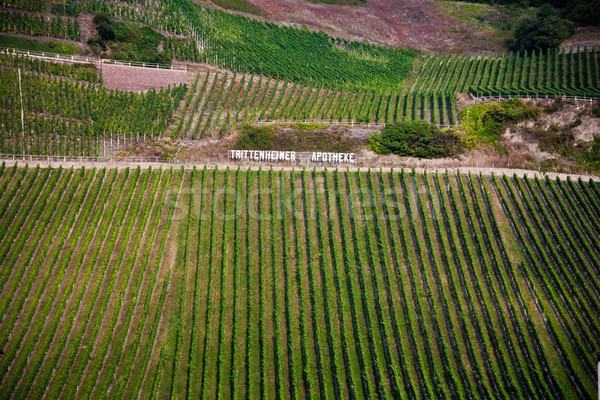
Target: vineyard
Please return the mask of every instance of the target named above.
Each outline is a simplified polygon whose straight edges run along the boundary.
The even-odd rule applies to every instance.
[[[269,77],[225,72],[200,71],[190,89],[182,111],[183,117],[172,134],[176,137],[199,138],[228,135],[245,123],[267,120],[299,120],[347,121],[381,123],[406,119],[423,119],[439,125],[453,125],[458,123],[455,104],[455,93],[471,93],[484,96],[498,95],[513,96],[551,96],[564,95],[584,97],[600,97],[599,66],[599,57],[596,51],[581,50],[567,53],[552,53],[524,56],[510,54],[499,57],[478,58],[458,55],[436,56],[429,54],[416,67],[413,78],[407,82],[404,90],[398,93],[389,93],[367,89],[349,91],[340,86],[328,87],[317,84],[306,84]]]
[[[195,139],[226,136],[236,132],[243,124],[269,120],[305,120],[383,123],[407,119],[422,119],[444,127],[459,124],[455,101],[457,92],[481,96],[571,96],[587,98],[600,96],[600,56],[596,49],[573,48],[554,51],[484,55],[438,54],[387,48],[334,38],[323,33],[266,23],[243,16],[200,6],[187,0],[114,2],[100,0],[52,5],[53,18],[47,20],[36,14],[20,14],[10,8],[0,14],[0,28],[5,31],[78,38],[80,29],[76,17],[82,13],[105,13],[118,20],[147,24],[164,34],[164,55],[176,61],[204,62],[224,69],[217,70],[200,67],[195,76],[191,77],[188,92],[182,87],[142,95],[103,89],[99,84],[101,78],[93,68],[79,68],[86,73],[70,78],[74,66],[28,67],[32,63],[1,56],[2,86],[10,95],[3,99],[1,128],[3,135],[0,152],[47,155],[104,155],[100,144],[109,137],[158,137],[164,134],[176,138]],[[19,124],[21,104],[15,78],[18,68],[23,68],[24,124]],[[54,106],[43,112],[43,101],[35,96],[40,90],[54,98]],[[8,7],[26,8],[22,1],[7,2]],[[98,92],[97,100],[90,98],[90,92]],[[39,12],[37,3],[26,6]],[[73,121],[80,110],[84,117]]]
[[[600,352],[597,313],[600,303],[600,186],[593,182],[434,173],[221,170],[59,169],[2,166],[0,170],[0,350],[0,398],[155,398],[159,397],[332,398],[591,398],[595,392],[595,368]]]
[[[427,55],[419,68],[415,82],[409,84],[409,90],[414,93],[475,93],[483,95],[560,95],[600,97],[600,77],[599,56],[596,49],[574,48],[559,51],[551,50],[529,54],[509,53],[503,55],[471,57],[453,54],[443,56]]]
[[[29,154],[82,156],[86,155],[103,156],[103,142],[113,136],[129,137],[146,136],[151,137],[160,136],[171,122],[173,112],[177,108],[187,89],[185,85],[158,91],[150,90],[144,94],[107,89],[99,84],[101,78],[95,66],[83,64],[58,64],[4,53],[0,53],[0,89],[3,95],[0,101],[0,154]],[[21,80],[21,91],[18,85]],[[23,120],[20,116],[23,109]]]
[[[49,23],[44,17],[14,12],[0,12],[0,30],[4,32],[22,33],[32,35],[44,35],[57,37],[67,39],[76,40],[80,40],[80,29],[78,21],[66,18],[54,17]]]
[[[454,94],[468,92],[480,95],[529,95],[538,96],[566,94],[584,97],[598,94],[598,54],[594,51],[581,51],[546,57],[514,57],[510,54],[501,58],[477,59],[457,55],[444,57],[426,56],[418,63],[413,75],[401,93],[389,93],[366,89],[346,90],[342,85],[331,88],[317,83],[303,83],[261,75],[199,69],[191,79],[188,90],[184,85],[164,90],[136,93],[106,89],[100,84],[102,79],[94,65],[62,64],[24,58],[0,53],[0,83],[7,94],[0,102],[1,131],[0,153],[79,156],[103,156],[103,141],[112,137],[129,138],[170,136],[174,138],[196,139],[227,136],[237,132],[243,124],[269,120],[292,120],[345,121],[383,123],[405,119],[423,119],[439,125],[454,125],[458,123]],[[543,58],[558,60],[556,65],[567,65],[568,75],[563,70],[538,68],[536,62]],[[24,116],[23,125],[20,116],[19,69],[21,70]],[[583,71],[576,79],[563,84],[560,77],[572,77],[575,70]],[[514,71],[523,71],[521,64],[526,65],[526,73]],[[505,82],[521,82],[514,85]]]

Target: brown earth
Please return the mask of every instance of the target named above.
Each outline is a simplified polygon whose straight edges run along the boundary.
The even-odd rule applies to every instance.
[[[118,65],[102,64],[101,69],[102,77],[104,85],[109,89],[113,89],[137,91],[143,91],[153,88],[157,89],[160,88],[173,87],[176,85],[185,83],[189,85],[190,81],[191,72],[187,71],[163,69],[123,66]]]

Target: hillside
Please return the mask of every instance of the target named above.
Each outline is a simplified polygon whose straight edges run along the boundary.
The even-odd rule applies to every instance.
[[[252,4],[258,7],[264,14],[263,18],[279,23],[289,23],[299,26],[305,25],[314,30],[321,30],[336,37],[366,41],[388,46],[412,48],[425,51],[448,52],[486,53],[502,51],[505,41],[510,35],[508,27],[516,20],[517,13],[505,7],[493,7],[488,5],[447,2],[430,0],[421,1],[373,0],[353,5],[342,5],[320,4],[299,0],[274,1],[270,0],[249,0]]]
[[[594,313],[599,308],[600,188],[597,183],[446,174],[313,172],[263,172],[240,170],[105,170],[21,168],[0,166],[0,228],[5,233],[0,240],[0,312],[0,390],[2,398],[49,397],[87,398],[176,397],[364,397],[369,395],[450,398],[488,397],[585,398],[595,394],[595,367],[600,351],[596,338],[600,332]]]
[[[77,0],[73,1],[7,0],[0,5],[0,368],[0,399],[155,399],[159,398],[332,399],[588,399],[596,394],[596,368],[600,355],[600,66],[599,28],[581,28],[570,39],[536,51],[521,43],[510,52],[505,46],[516,20],[571,33],[560,12],[547,7],[477,4],[440,0]],[[238,157],[251,152],[257,156],[251,160]]]
[[[541,113],[553,115],[522,122],[537,127],[536,135],[525,134],[525,141],[545,151],[549,148],[553,154],[539,155],[535,148],[521,146],[515,154],[513,143],[493,143],[486,155],[464,154],[462,166],[518,166],[536,169],[586,172],[598,169],[581,159],[565,153],[562,146],[538,144],[541,129],[550,132],[549,139],[587,150],[595,139],[594,126],[598,125],[597,103],[587,98],[600,95],[600,57],[596,49],[558,52],[512,53],[483,57],[426,54],[415,59],[412,72],[399,90],[371,89],[341,85],[330,86],[325,82],[300,82],[289,79],[226,70],[204,65],[189,65],[177,70],[130,67],[126,65],[60,63],[28,58],[26,54],[0,53],[0,84],[6,94],[0,103],[0,153],[45,156],[115,157],[130,155],[159,157],[166,160],[177,157],[203,163],[221,157],[233,143],[244,125],[280,121],[296,122],[313,121],[320,127],[343,125],[364,129],[368,135],[394,121],[422,119],[461,132],[467,132],[469,108],[474,107],[485,97],[533,97],[531,104]],[[395,164],[389,158],[367,166],[393,165],[406,167],[407,163],[397,159]],[[214,151],[200,154],[192,149],[207,145]],[[572,97],[560,103],[565,106],[551,106],[553,98]],[[522,132],[523,128],[503,126],[513,132]],[[564,138],[553,138],[558,131],[565,133]],[[481,146],[471,143],[470,147],[481,151]],[[565,135],[573,130],[576,134],[570,139]],[[371,153],[362,159],[373,159]],[[21,107],[24,119],[20,121]]]

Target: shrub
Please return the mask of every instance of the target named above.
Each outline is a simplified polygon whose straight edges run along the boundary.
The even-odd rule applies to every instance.
[[[267,150],[272,148],[274,130],[272,126],[262,126],[244,125],[241,130],[236,146],[241,149],[260,150]]]
[[[103,13],[97,13],[93,20],[98,35],[96,39],[90,38],[87,43],[98,52],[101,48],[102,51],[110,50],[111,54],[107,54],[112,58],[147,62],[166,63],[170,62],[166,53],[158,51],[159,44],[164,40],[164,36],[149,27],[126,22],[118,22],[110,19],[110,17]]]
[[[381,135],[375,134],[370,137],[369,149],[380,154],[386,154],[393,153],[400,156],[409,156],[421,158],[429,158],[452,157],[459,155],[465,148],[464,144],[456,134],[450,131],[442,131],[436,126],[421,120],[415,121],[405,121],[388,124],[383,128]]]
[[[574,135],[572,131],[569,127],[559,127],[553,124],[548,130],[536,129],[529,130],[529,132],[537,141],[541,150],[560,154],[564,156],[568,155],[573,148],[574,144]]]
[[[550,48],[557,48],[559,44],[573,33],[573,28],[571,24],[561,18],[556,10],[550,4],[546,4],[541,7],[535,15],[527,15],[520,19],[514,30],[514,39],[509,45],[513,50],[523,52],[527,50],[544,50]]]
[[[600,0],[585,1],[581,0],[574,8],[572,12],[571,19],[577,24],[581,26],[600,26]]]
[[[508,123],[516,123],[520,121],[533,118],[537,118],[541,112],[539,108],[524,103],[520,100],[515,98],[504,102],[492,102],[475,105],[462,110],[460,116],[462,120],[462,124],[468,139],[472,138],[490,143],[493,143],[500,138],[502,131]],[[472,140],[470,141],[474,144],[477,142]]]
[[[543,111],[547,114],[551,114],[556,112],[560,109],[562,108],[563,102],[563,98],[561,97],[556,97],[553,102],[549,106],[545,106]]]

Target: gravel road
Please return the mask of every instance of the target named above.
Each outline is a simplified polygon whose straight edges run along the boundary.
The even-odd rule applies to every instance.
[[[164,168],[180,168],[191,169],[195,167],[199,169],[206,167],[211,168],[217,167],[223,170],[229,166],[231,168],[237,168],[238,164],[228,164],[224,163],[212,164],[191,164],[148,162],[114,162],[62,161],[33,161],[29,162],[8,160],[0,160],[8,166],[13,166],[14,164],[34,166],[58,168],[62,165],[63,168],[79,168],[83,167],[91,169],[94,168],[121,169],[132,168],[150,168],[155,169]],[[600,182],[600,176],[557,173],[550,172],[546,173],[537,171],[529,170],[505,168],[488,168],[465,167],[461,168],[415,168],[416,172],[421,173],[425,171],[429,173],[433,173],[437,171],[441,173],[447,171],[454,174],[458,171],[465,173],[489,175],[507,175],[511,176],[514,174],[519,177],[527,176],[531,178],[535,177],[542,178],[548,177],[553,180],[557,178],[565,180],[569,177],[573,180],[580,178],[584,180],[591,180],[596,182]],[[268,171],[270,165],[261,165],[239,166],[242,168],[253,170],[263,169]],[[274,170],[278,171],[282,169],[285,171],[298,170],[302,168],[301,166],[294,167],[288,166],[273,166]],[[322,166],[316,166],[316,171],[321,171],[325,169],[334,170],[335,166],[326,167]],[[347,167],[351,171],[355,171],[360,170],[365,171],[369,168],[351,167]],[[386,167],[380,169],[384,172],[388,172],[392,169]],[[346,167],[338,167],[341,169],[346,169]],[[372,168],[372,170],[378,170],[378,168]],[[399,167],[394,170],[398,171]]]

